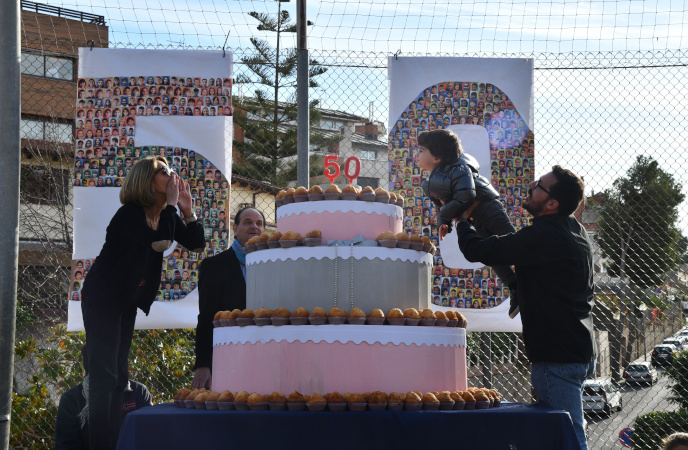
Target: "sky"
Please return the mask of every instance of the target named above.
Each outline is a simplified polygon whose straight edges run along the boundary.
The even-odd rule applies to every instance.
[[[446,56],[535,57],[534,94],[536,150],[536,177],[558,162],[585,176],[588,193],[603,191],[626,172],[638,155],[650,155],[683,184],[688,184],[688,119],[685,106],[688,102],[688,0],[642,1],[475,1],[449,2],[405,0],[335,1],[308,1],[307,16],[315,24],[309,27],[308,44],[311,56],[327,66],[328,72],[319,78],[321,87],[311,90],[311,98],[320,100],[321,106],[367,117],[372,101],[373,119],[388,123],[387,57],[394,54],[405,56]],[[270,33],[256,30],[258,22],[247,14],[252,11],[274,14],[280,5],[296,18],[296,2],[195,0],[175,1],[151,0],[43,0],[48,4],[104,16],[110,32],[110,47],[149,48],[227,49],[235,51],[235,62],[252,49],[249,39],[254,36],[275,43]],[[688,206],[680,210],[680,226],[688,236]],[[282,42],[287,46],[295,46],[295,35],[287,35]],[[246,70],[238,63],[235,72]]]

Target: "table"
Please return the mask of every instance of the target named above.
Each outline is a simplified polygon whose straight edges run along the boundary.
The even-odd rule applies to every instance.
[[[473,450],[575,450],[579,448],[570,417],[566,412],[532,405],[512,403],[488,410],[460,411],[382,411],[346,412],[210,411],[178,408],[170,403],[140,409],[127,415],[121,431],[117,450],[127,450],[163,448],[167,450],[180,449],[248,449],[293,448],[307,449],[319,447],[331,449],[400,449],[451,448]]]

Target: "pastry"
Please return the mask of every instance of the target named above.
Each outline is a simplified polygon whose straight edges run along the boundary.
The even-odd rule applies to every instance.
[[[313,186],[308,190],[309,195],[310,194],[323,194],[323,191],[321,187],[317,185]]]
[[[218,401],[219,398],[221,394],[217,392],[211,391],[207,394],[206,401]]]
[[[245,391],[242,391],[235,395],[234,400],[235,403],[247,403],[248,397],[249,397],[249,393]]]
[[[387,317],[388,318],[402,318],[404,317],[404,313],[398,308],[393,308],[388,312]]]
[[[415,308],[407,308],[404,312],[404,316],[408,319],[420,319],[420,316],[418,312]]]
[[[238,318],[254,318],[255,316],[255,314],[253,310],[246,308],[248,309],[245,309],[240,313]]]
[[[406,397],[406,395],[402,393],[391,392],[388,398],[388,402],[391,403],[403,403]]]
[[[298,307],[291,315],[293,317],[308,317],[309,315],[309,311],[302,307]]]
[[[288,395],[287,396],[287,402],[292,403],[305,403],[306,401],[303,395],[298,392],[299,391],[295,391]]]
[[[327,401],[321,395],[317,393],[313,393],[309,398],[307,403],[309,404],[322,403],[326,403]]]
[[[310,316],[313,317],[322,316],[327,317],[327,313],[323,308],[319,307],[315,307],[311,313]]]
[[[271,403],[286,403],[287,401],[287,397],[283,394],[280,392],[275,391],[269,396],[269,400],[267,400]]]
[[[383,318],[385,317],[384,313],[381,309],[377,308],[375,309],[374,309],[369,313],[367,317],[370,318]]]
[[[297,240],[297,237],[298,233],[291,231],[286,231],[280,238],[280,240]]]
[[[233,393],[227,390],[226,390],[221,393],[220,394],[217,400],[219,402],[233,402],[234,398]]]
[[[365,318],[366,316],[365,312],[361,309],[357,307],[353,307],[350,312],[349,317],[361,317]]]
[[[388,395],[385,393],[380,391],[376,391],[372,393],[371,393],[368,400],[369,403],[387,403],[388,399]]]
[[[290,315],[290,311],[284,307],[280,307],[275,310],[273,316],[274,317],[288,318]]]
[[[190,393],[190,389],[184,388],[180,388],[176,393],[173,399],[176,400],[184,399]]]
[[[305,238],[322,238],[322,233],[321,231],[316,229],[308,232],[305,234]]]
[[[259,394],[255,393],[253,393],[248,396],[247,401],[248,404],[252,404],[263,403],[263,396]]]
[[[347,317],[347,314],[345,310],[336,307],[332,307],[329,312],[328,315],[330,317]]]
[[[326,189],[325,193],[337,194],[341,194],[341,189],[337,186],[333,184],[332,184]]]
[[[411,391],[406,394],[405,401],[405,403],[421,403],[422,399],[420,395],[417,392]]]
[[[376,239],[377,241],[386,240],[397,240],[396,236],[393,232],[389,231],[385,231],[385,232],[380,233]]]
[[[309,193],[307,189],[305,187],[301,186],[295,189],[294,195],[306,195]]]
[[[420,315],[421,319],[436,319],[435,313],[430,309],[429,308],[425,308]]]

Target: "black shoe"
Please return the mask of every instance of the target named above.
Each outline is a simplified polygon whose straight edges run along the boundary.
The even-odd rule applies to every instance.
[[[509,316],[512,320],[513,319],[519,314],[520,310],[519,304],[518,302],[516,290],[515,288],[510,288],[510,301]]]

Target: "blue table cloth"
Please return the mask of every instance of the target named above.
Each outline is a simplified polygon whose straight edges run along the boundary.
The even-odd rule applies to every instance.
[[[570,450],[579,449],[570,417],[567,412],[531,405],[513,403],[486,410],[462,411],[386,411],[344,412],[210,411],[178,408],[169,403],[141,409],[127,415],[120,434],[117,450],[154,449],[265,449],[278,448],[377,449],[404,449],[529,450]]]

